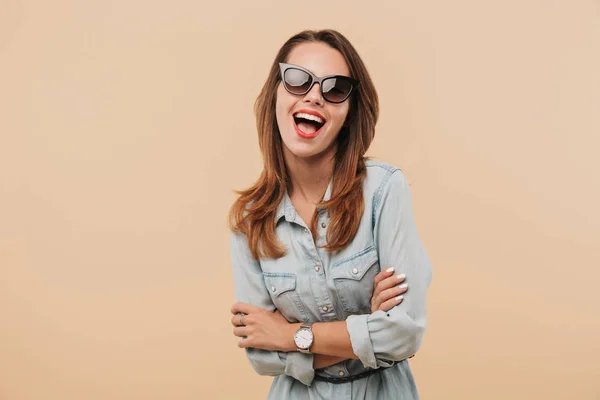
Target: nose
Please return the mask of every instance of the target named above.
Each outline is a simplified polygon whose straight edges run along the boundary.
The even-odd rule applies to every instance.
[[[309,92],[304,95],[304,97],[303,101],[306,102],[311,102],[317,105],[322,106],[323,104],[323,100],[320,89],[320,85],[319,83],[315,83]]]

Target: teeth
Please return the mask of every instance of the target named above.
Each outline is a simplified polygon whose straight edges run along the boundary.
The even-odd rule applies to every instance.
[[[315,121],[319,123],[323,124],[325,121],[317,116],[305,113],[298,113],[294,115],[297,118],[301,118]]]

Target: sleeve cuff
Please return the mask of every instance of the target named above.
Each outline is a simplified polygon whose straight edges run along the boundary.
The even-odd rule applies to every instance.
[[[347,317],[346,322],[347,330],[349,334],[353,351],[359,358],[362,362],[364,367],[368,367],[374,369],[378,368],[377,362],[370,337],[368,326],[368,322],[369,314],[363,314],[359,315],[351,315]]]
[[[293,377],[301,382],[305,385],[310,386],[314,378],[314,369],[313,365],[314,359],[314,354],[307,354],[296,351],[290,352],[278,352],[281,361],[285,363],[285,368],[284,372],[285,374]]]

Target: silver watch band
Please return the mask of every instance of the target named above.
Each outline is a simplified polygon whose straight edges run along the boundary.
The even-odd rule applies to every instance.
[[[311,321],[307,322],[303,322],[302,326],[300,327],[302,328],[306,328],[312,330],[312,328],[313,322]]]

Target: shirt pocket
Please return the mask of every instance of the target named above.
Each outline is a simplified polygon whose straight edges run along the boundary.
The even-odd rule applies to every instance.
[[[348,313],[371,314],[371,299],[374,289],[374,278],[380,270],[377,252],[373,245],[369,247],[334,264],[331,270],[331,274],[336,292],[338,298],[342,307]]]
[[[306,308],[301,299],[299,294],[296,290],[296,286],[297,278],[295,274],[291,273],[267,272],[263,272],[263,277],[273,303],[275,306],[289,321],[294,320],[298,322],[303,322],[308,320],[308,314]]]

